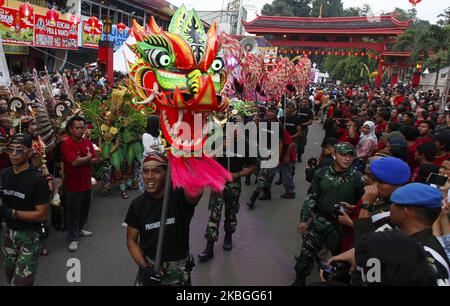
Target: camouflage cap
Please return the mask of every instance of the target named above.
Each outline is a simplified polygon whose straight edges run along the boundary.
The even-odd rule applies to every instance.
[[[338,143],[336,146],[336,153],[338,153],[342,155],[346,155],[351,153],[352,154],[354,155],[355,153],[355,149],[353,145],[347,142],[341,142],[343,143]]]

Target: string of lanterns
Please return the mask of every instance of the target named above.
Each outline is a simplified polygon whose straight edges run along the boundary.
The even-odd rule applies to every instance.
[[[279,50],[280,54],[285,54],[298,55],[302,54],[305,56],[315,55],[326,56],[350,56],[363,57],[367,57],[370,59],[380,60],[380,53],[362,51],[334,50],[336,49],[322,50],[297,49],[287,49],[281,48]]]

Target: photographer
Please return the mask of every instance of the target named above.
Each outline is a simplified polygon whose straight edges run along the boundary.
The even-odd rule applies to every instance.
[[[443,198],[441,192],[437,189],[428,185],[417,183],[412,183],[397,189],[391,196],[390,221],[394,225],[411,237],[420,245],[424,248],[426,255],[426,259],[432,272],[436,285],[443,286],[448,286],[450,283],[450,267],[449,260],[442,246],[436,237],[433,236],[432,227],[440,214]],[[335,261],[346,261],[352,263],[356,267],[355,254],[355,249],[350,250],[332,258],[327,262],[331,263]],[[356,269],[360,271],[365,268],[360,266]],[[402,255],[406,255],[405,250],[401,250]],[[359,263],[365,265],[365,261]]]
[[[190,285],[190,272],[194,265],[192,257],[189,253],[189,237],[190,225],[194,210],[202,195],[191,197],[183,189],[165,190],[165,185],[168,163],[167,157],[158,153],[153,153],[145,158],[143,166],[143,176],[145,188],[145,193],[136,198],[130,205],[125,221],[127,225],[127,245],[130,255],[139,267],[138,281],[144,286],[159,285]],[[160,267],[155,267],[155,261],[163,200],[169,191],[170,197],[167,219],[165,237],[163,245],[162,262]]]
[[[300,216],[300,221],[298,227],[299,232],[303,237],[303,242],[300,250],[300,254],[296,259],[296,278],[293,285],[305,285],[305,279],[311,272],[316,254],[325,246],[330,250],[332,254],[336,254],[339,250],[341,237],[340,236],[341,227],[338,221],[338,215],[336,215],[335,203],[345,202],[354,204],[362,196],[364,184],[361,174],[352,167],[355,153],[354,147],[348,143],[341,143],[336,146],[335,159],[333,165],[323,168],[314,174],[311,186],[306,197]]]

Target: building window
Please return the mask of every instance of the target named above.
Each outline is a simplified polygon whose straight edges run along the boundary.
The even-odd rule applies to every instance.
[[[92,4],[92,8],[91,15],[89,16],[94,16],[100,19],[101,19],[100,14],[100,7],[98,5]]]
[[[81,14],[85,16],[91,16],[91,4],[84,1],[83,1],[81,5]]]

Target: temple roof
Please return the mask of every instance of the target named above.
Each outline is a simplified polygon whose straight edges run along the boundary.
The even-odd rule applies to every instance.
[[[300,34],[304,33],[313,34],[380,34],[400,35],[409,26],[412,20],[404,22],[397,20],[395,14],[389,14],[389,15],[361,17],[341,17],[321,18],[299,17],[260,16],[249,22],[242,21],[247,32],[256,34],[267,33],[279,33]]]

